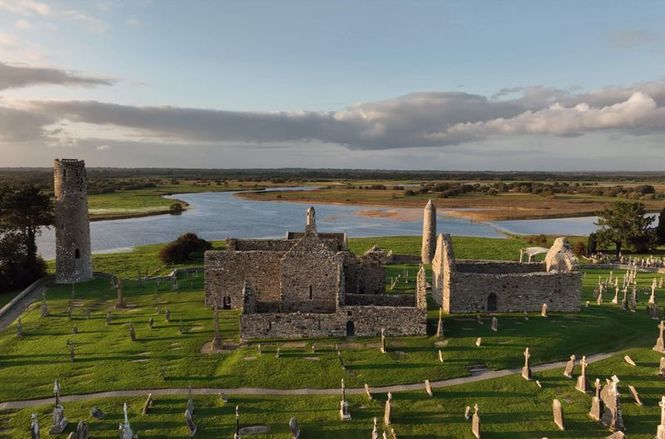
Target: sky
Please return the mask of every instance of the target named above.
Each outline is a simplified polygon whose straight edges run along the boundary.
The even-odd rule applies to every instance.
[[[334,1],[174,0],[0,0],[0,166],[50,166],[54,158],[81,158],[90,166],[227,168],[278,167],[463,170],[625,171],[661,171],[665,165],[665,1],[514,1],[338,0]]]

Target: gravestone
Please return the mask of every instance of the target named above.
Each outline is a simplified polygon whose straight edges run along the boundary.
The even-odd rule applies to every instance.
[[[596,379],[594,385],[595,393],[592,399],[592,404],[590,412],[588,413],[589,417],[596,421],[600,421],[603,411],[603,403],[601,397],[601,392],[602,386],[599,379]]]
[[[373,423],[372,436],[371,434],[372,439],[379,439],[379,436],[377,423],[377,419],[375,416],[373,419]]]
[[[150,393],[147,397],[147,398],[142,409],[142,415],[144,415],[148,414],[148,413],[151,408],[153,403],[152,394]]]
[[[49,434],[60,434],[64,431],[68,424],[68,422],[64,415],[64,409],[60,401],[60,397],[61,387],[58,381],[59,380],[55,380],[53,389],[55,400],[55,405],[52,416],[52,424],[49,430]]]
[[[566,377],[572,379],[573,377],[572,375],[574,371],[575,363],[576,359],[575,354],[571,355],[569,360],[566,364],[563,374]]]
[[[597,297],[597,304],[599,305],[603,303],[603,288],[602,283],[599,287]]]
[[[665,322],[661,321],[658,327],[659,329],[659,336],[654,347],[653,348],[654,351],[665,354],[665,341],[664,337],[665,327]]]
[[[665,357],[661,357],[660,359],[659,366],[659,370],[658,374],[660,377],[665,379]]]
[[[618,298],[619,290],[618,283],[615,287],[615,294],[611,302],[613,304],[618,304]]]
[[[152,317],[150,317],[148,323],[149,329],[153,329],[154,325],[154,318]]]
[[[82,420],[77,425],[76,432],[75,432],[73,437],[76,439],[88,439],[90,438],[89,431],[89,426],[87,422]]]
[[[20,317],[19,316],[17,323],[17,337],[22,337],[23,335],[23,325]]]
[[[623,358],[626,363],[632,366],[636,366],[636,364],[632,358],[629,355],[625,355],[624,358]]]
[[[130,324],[129,327],[129,332],[130,340],[134,342],[135,340],[136,342],[136,335],[135,330],[132,324]]]
[[[99,408],[95,406],[94,405],[90,411],[90,415],[94,418],[100,420],[104,418],[105,416],[104,412],[99,409]]]
[[[661,410],[660,423],[657,428],[657,432],[656,439],[665,439],[665,396],[662,396],[661,400],[658,404]]]
[[[464,416],[465,420],[468,421],[470,420],[472,416],[471,412],[471,408],[470,406],[466,406]]]
[[[586,378],[586,368],[588,364],[584,355],[580,362],[581,369],[581,373],[577,380],[576,387],[577,390],[586,394],[588,390],[588,382]]]
[[[444,358],[441,350],[439,348],[438,353],[438,358],[441,363],[445,362],[444,361]]]
[[[37,414],[32,413],[31,418],[31,425],[30,427],[31,439],[40,439],[40,434],[38,418]]]
[[[430,382],[427,378],[425,381],[425,390],[429,397],[433,397],[433,394]]]
[[[492,317],[491,325],[491,329],[493,332],[497,332],[498,330],[498,320],[496,317]]]
[[[530,357],[529,348],[527,347],[524,352],[525,361],[524,365],[522,369],[521,376],[526,380],[530,380],[532,376],[532,370],[531,372],[529,361]]]
[[[343,421],[347,421],[351,419],[349,404],[346,400],[346,395],[344,379],[341,379],[341,385],[342,399],[340,402],[340,419]]]
[[[442,339],[444,338],[443,327],[442,315],[443,307],[440,307],[439,310],[437,326],[436,337],[438,339]]]
[[[111,313],[109,312],[107,312],[106,317],[106,321],[105,319],[106,326],[108,326],[110,325],[112,320]]]
[[[549,306],[545,303],[542,304],[541,312],[541,316],[547,318],[548,307]]]
[[[387,398],[384,409],[384,424],[386,425],[390,425],[391,421],[391,415],[392,397],[392,393],[388,391]]]
[[[554,399],[552,404],[553,410],[553,416],[554,422],[561,431],[565,431],[563,410],[560,402],[558,399]]]
[[[642,406],[643,405],[638,393],[635,387],[631,385],[628,385],[629,390],[634,401],[638,406]]]
[[[125,304],[123,296],[123,282],[121,278],[117,278],[116,290],[117,294],[117,298],[115,308],[120,309],[125,308]]]
[[[372,395],[370,391],[369,385],[366,382],[364,386],[365,392],[369,400],[371,400],[373,399]]]
[[[618,385],[619,379],[614,375],[611,380],[607,380],[607,385],[601,390],[601,398],[603,401],[603,413],[601,419],[602,424],[613,431],[624,431],[624,426],[621,408],[621,395],[618,390]]]
[[[186,410],[184,414],[186,425],[188,429],[190,437],[194,437],[196,435],[197,431],[197,427],[194,421],[192,413],[188,410]]]
[[[289,421],[289,428],[291,436],[291,439],[299,439],[300,437],[300,429],[296,418],[292,417]],[[376,428],[376,418],[374,418],[374,423]]]
[[[479,412],[479,408],[477,404],[475,404],[474,407],[474,412],[472,418],[472,434],[478,439],[482,438],[481,437],[481,426]]]
[[[127,403],[123,403],[124,423],[119,425],[119,429],[120,439],[134,439],[134,435],[129,422],[128,417],[128,412]]]
[[[386,344],[385,333],[384,328],[381,328],[380,332],[381,342],[381,346],[380,351],[385,354],[387,352],[386,348]]]
[[[171,314],[169,309],[167,308],[166,307],[165,316],[165,320],[166,322],[170,322],[171,320]]]
[[[482,337],[478,337],[475,343],[476,346],[479,347],[481,346],[482,342]]]

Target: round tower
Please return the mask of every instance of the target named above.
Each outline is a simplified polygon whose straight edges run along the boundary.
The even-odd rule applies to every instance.
[[[436,208],[430,199],[424,209],[423,224],[423,229],[421,253],[421,260],[423,264],[430,264],[434,256],[436,241]]]
[[[86,171],[84,161],[72,159],[55,159],[54,164],[55,225],[56,231],[56,282],[61,283],[76,283],[89,280],[93,277],[91,253],[90,233],[88,213]]]

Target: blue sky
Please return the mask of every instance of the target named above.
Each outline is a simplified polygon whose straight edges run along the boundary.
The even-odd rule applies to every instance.
[[[276,166],[440,169],[647,170],[664,168],[663,133],[665,126],[665,2],[557,1],[173,1],[68,1],[0,0],[0,134],[0,166],[48,165],[54,156],[82,157],[95,166],[269,167]]]

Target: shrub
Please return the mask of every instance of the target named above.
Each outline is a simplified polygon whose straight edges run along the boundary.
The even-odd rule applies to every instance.
[[[183,212],[183,208],[181,204],[179,203],[172,203],[169,208],[169,212],[172,214],[177,215],[181,214]]]
[[[195,233],[187,233],[177,238],[176,240],[168,244],[161,249],[159,255],[160,259],[167,265],[182,263],[200,258],[202,257],[204,251],[210,249],[212,246],[210,242],[199,238]]]
[[[581,241],[577,241],[573,246],[573,251],[576,256],[585,256],[586,254],[586,245]]]

